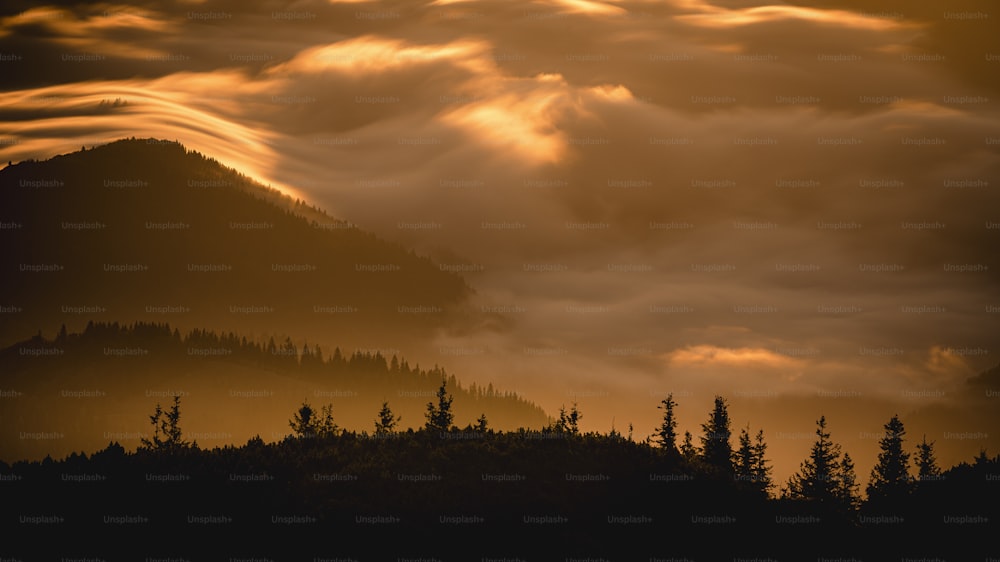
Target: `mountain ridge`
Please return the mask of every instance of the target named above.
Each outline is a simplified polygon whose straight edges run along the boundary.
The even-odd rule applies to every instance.
[[[234,332],[220,333],[200,328],[183,333],[165,323],[89,323],[81,333],[61,329],[53,336],[38,334],[0,350],[0,385],[6,405],[0,417],[0,451],[18,458],[93,449],[106,445],[109,436],[131,448],[148,429],[148,414],[157,403],[166,404],[174,395],[183,398],[193,432],[209,436],[205,444],[238,443],[257,435],[274,442],[289,434],[288,421],[303,401],[315,407],[332,404],[335,421],[342,427],[357,431],[370,430],[383,401],[400,417],[401,429],[422,427],[427,403],[432,402],[442,381],[454,399],[455,425],[462,427],[485,415],[491,428],[543,427],[550,419],[540,407],[513,392],[461,382],[442,367],[422,368],[395,354],[386,357],[380,350],[323,350],[318,345],[286,339],[255,340]],[[59,435],[59,439],[20,439],[19,434]]]
[[[279,332],[308,333],[317,340],[371,347],[402,347],[446,326],[464,312],[463,303],[473,292],[461,276],[436,266],[432,261],[256,181],[174,141],[131,138],[39,161],[27,160],[0,170],[0,240],[0,267],[5,273],[0,279],[0,345],[39,328],[64,324],[79,330],[90,320],[147,321],[168,318],[172,324],[187,328],[202,326],[260,334]]]

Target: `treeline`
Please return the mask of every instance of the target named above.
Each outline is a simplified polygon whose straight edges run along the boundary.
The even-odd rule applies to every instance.
[[[414,364],[392,349],[324,349],[287,338],[250,338],[235,333],[196,329],[184,333],[165,323],[92,323],[78,332],[63,330],[29,338],[0,350],[0,385],[18,391],[14,398],[5,399],[0,414],[0,459],[9,461],[67,455],[74,451],[96,451],[115,439],[131,450],[137,447],[152,400],[163,400],[179,394],[195,415],[188,417],[187,431],[201,435],[200,444],[208,447],[243,443],[257,433],[270,442],[285,435],[287,414],[304,400],[335,404],[338,424],[349,429],[363,430],[384,400],[390,400],[403,428],[421,426],[425,403],[443,379],[455,400],[454,411],[463,425],[486,413],[495,428],[540,427],[550,418],[539,406],[511,391],[488,384],[469,384],[437,365]]]
[[[699,438],[678,434],[673,396],[662,400],[663,420],[654,438],[638,441],[629,434],[582,432],[583,414],[574,404],[543,428],[495,431],[485,415],[463,427],[456,424],[445,380],[427,405],[422,427],[401,431],[389,401],[371,415],[371,432],[340,429],[333,406],[304,403],[289,415],[287,437],[271,444],[255,436],[244,445],[203,449],[184,435],[180,396],[152,411],[149,436],[133,454],[117,443],[91,455],[74,454],[60,461],[0,463],[0,475],[11,493],[1,512],[11,519],[18,513],[55,513],[79,531],[101,538],[119,530],[108,526],[107,514],[136,520],[129,533],[155,537],[204,529],[214,537],[281,539],[273,552],[321,555],[333,546],[355,560],[380,559],[388,552],[442,560],[461,560],[465,556],[534,559],[594,558],[647,560],[653,558],[717,559],[721,555],[753,558],[799,556],[859,559],[881,551],[887,540],[898,555],[923,557],[946,555],[958,540],[966,553],[989,551],[988,535],[996,529],[1000,456],[980,456],[942,472],[933,460],[933,444],[921,441],[916,451],[917,474],[912,476],[902,422],[894,415],[887,424],[877,465],[862,501],[850,459],[831,438],[824,417],[819,418],[815,446],[797,474],[781,487],[772,481],[764,433],[741,429],[735,447],[725,399],[718,397]]]
[[[862,506],[861,489],[851,456],[831,438],[824,415],[817,420],[816,438],[809,455],[787,482],[779,486],[771,478],[772,467],[766,456],[767,446],[763,429],[758,430],[752,437],[749,426],[740,429],[736,449],[732,443],[733,434],[726,401],[722,396],[715,396],[714,407],[702,429],[699,446],[694,445],[691,432],[685,432],[682,443],[678,444],[677,425],[673,396],[669,394],[659,407],[664,410],[662,424],[657,429],[656,440],[662,454],[698,467],[706,475],[732,480],[764,497],[773,495],[780,499],[807,503],[831,512],[852,513]],[[893,415],[884,426],[884,433],[879,442],[879,454],[865,490],[865,506],[879,508],[898,504],[917,492],[934,488],[946,478],[936,460],[933,441],[928,442],[926,436],[909,451],[905,442],[906,430],[898,415]],[[975,460],[977,466],[996,461],[1000,456],[990,460],[983,450]]]
[[[547,418],[540,407],[514,392],[496,389],[491,382],[482,387],[474,382],[466,386],[442,367],[421,368],[419,363],[413,365],[392,350],[361,349],[345,352],[337,347],[327,355],[318,344],[296,344],[290,336],[277,340],[271,335],[266,341],[247,337],[233,332],[217,332],[205,329],[193,329],[184,334],[166,322],[137,322],[129,323],[89,321],[82,332],[70,334],[64,324],[53,339],[45,338],[40,332],[25,342],[0,351],[5,363],[15,370],[17,361],[36,356],[21,350],[33,350],[44,356],[44,349],[54,349],[91,358],[124,358],[164,362],[208,359],[244,364],[285,374],[296,374],[311,380],[320,380],[331,383],[358,383],[388,385],[401,390],[434,388],[436,381],[445,380],[450,391],[462,395],[463,399],[502,401],[507,408],[522,412],[527,420]]]

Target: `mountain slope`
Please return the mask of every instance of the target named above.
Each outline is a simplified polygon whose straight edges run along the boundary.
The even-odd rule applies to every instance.
[[[166,321],[183,328],[208,326],[250,334],[308,334],[315,340],[362,347],[395,347],[447,324],[470,290],[458,275],[441,271],[434,263],[284,196],[173,142],[150,139],[129,139],[43,161],[26,161],[0,170],[0,345],[41,329],[51,332],[64,322],[71,329],[82,329],[87,321]]]

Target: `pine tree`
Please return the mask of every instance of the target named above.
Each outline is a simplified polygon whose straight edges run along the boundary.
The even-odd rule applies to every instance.
[[[401,420],[401,416],[395,416],[389,407],[387,401],[384,401],[375,422],[375,435],[384,436],[395,433],[397,423]]]
[[[321,409],[321,415],[318,421],[317,434],[320,437],[329,437],[337,435],[339,432],[339,428],[334,421],[332,413],[332,404],[326,404]]]
[[[332,412],[332,405],[324,405],[318,414],[305,400],[288,424],[299,438],[318,438],[334,436],[340,430],[334,422]]]
[[[173,399],[173,403],[170,410],[166,414],[166,422],[165,431],[167,438],[168,447],[175,448],[180,446],[184,443],[181,438],[181,430],[179,425],[180,417],[179,405],[180,399],[180,395],[174,395]]]
[[[279,353],[287,360],[290,362],[297,362],[299,357],[298,349],[290,337],[286,337],[286,338],[282,345]]]
[[[144,447],[148,449],[158,450],[163,447],[164,440],[161,436],[161,421],[163,413],[161,405],[158,402],[153,413],[149,418],[154,430],[153,434],[151,438],[141,438],[141,442]]]
[[[897,500],[909,493],[912,485],[912,480],[909,474],[909,453],[904,452],[903,443],[905,432],[903,424],[895,414],[884,426],[885,434],[879,442],[880,451],[877,464],[872,471],[870,480],[866,490],[869,500]]]
[[[684,438],[680,450],[682,457],[689,462],[693,462],[700,456],[700,452],[693,444],[693,437],[690,431],[685,431]]]
[[[475,430],[482,433],[486,433],[488,430],[488,421],[486,416],[484,412],[476,421]]]
[[[567,429],[567,413],[565,407],[565,405],[561,405],[559,411],[559,415],[557,419],[550,423],[549,428],[556,432],[561,433],[565,433]]]
[[[674,455],[678,453],[676,442],[677,435],[676,431],[677,425],[677,421],[674,413],[674,409],[676,405],[671,393],[665,399],[661,401],[659,408],[664,410],[663,419],[662,423],[658,429],[658,435],[660,447],[669,455]]]
[[[748,488],[757,491],[766,496],[773,485],[770,477],[771,467],[767,466],[765,455],[767,446],[763,438],[763,430],[759,430],[753,440],[750,438],[749,426],[741,429],[739,440],[739,447],[734,456],[734,478],[744,484]]]
[[[567,426],[570,433],[574,435],[579,434],[579,422],[582,418],[582,414],[580,413],[576,402],[574,402],[567,418]]]
[[[617,431],[614,422],[614,418],[613,416],[609,435],[608,433],[608,438],[615,441],[623,441],[624,439],[621,434],[621,433]]]
[[[303,438],[314,437],[318,433],[317,429],[318,423],[314,417],[315,413],[312,407],[305,400],[288,424],[298,437]]]
[[[830,434],[826,429],[826,423],[825,416],[821,416],[817,423],[816,433],[818,437],[812,448],[810,455],[801,465],[799,471],[790,478],[787,491],[790,498],[816,501],[829,505],[837,504],[839,483],[838,472],[840,465],[840,446],[830,440]]]
[[[837,477],[838,481],[837,494],[838,499],[843,507],[849,510],[856,510],[860,502],[859,491],[860,487],[856,480],[856,476],[854,464],[849,454],[845,452],[838,468]]]
[[[431,431],[446,432],[451,429],[453,420],[453,415],[451,411],[451,405],[454,398],[446,393],[446,380],[442,380],[441,386],[437,392],[438,403],[436,407],[433,402],[428,402],[426,415],[427,421],[426,428]]]
[[[753,477],[754,453],[749,432],[749,426],[741,429],[738,440],[739,446],[735,454],[734,461],[734,478],[739,481],[744,482],[751,482]]]
[[[765,495],[769,494],[770,490],[774,486],[771,477],[772,467],[768,466],[766,458],[766,452],[767,446],[764,440],[764,433],[761,428],[756,435],[755,440],[752,446],[753,454],[753,463],[751,469],[754,481],[758,487]]]
[[[579,412],[577,404],[574,402],[569,412],[566,411],[565,406],[560,406],[559,419],[553,424],[552,429],[557,432],[563,433],[567,433],[575,435],[579,434],[579,422],[582,418],[582,414]]]
[[[934,442],[927,443],[925,434],[921,443],[917,445],[917,454],[918,480],[922,482],[939,480],[941,477],[941,471],[937,464],[933,449]]]
[[[175,451],[189,447],[192,445],[182,439],[182,431],[179,424],[180,420],[180,413],[179,409],[180,395],[174,395],[172,407],[166,413],[158,402],[153,413],[149,419],[154,428],[152,438],[141,438],[142,445],[148,449],[160,451]]]
[[[713,410],[708,421],[702,425],[704,434],[701,438],[702,446],[702,457],[709,466],[713,467],[724,475],[732,474],[732,461],[733,453],[730,441],[731,434],[729,417],[725,400],[720,396],[716,396]]]

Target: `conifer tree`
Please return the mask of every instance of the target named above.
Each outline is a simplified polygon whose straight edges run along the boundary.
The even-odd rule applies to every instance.
[[[765,494],[769,494],[774,485],[771,477],[772,467],[768,466],[766,455],[767,446],[764,440],[764,433],[761,428],[756,435],[752,446],[753,454],[753,463],[751,467],[751,473],[755,482],[760,490]]]
[[[389,407],[388,402],[384,400],[375,422],[375,435],[384,436],[394,433],[396,428],[397,423],[401,420],[401,416],[395,416]]]
[[[153,413],[149,419],[154,428],[151,438],[141,438],[141,443],[145,448],[158,451],[174,451],[190,447],[189,443],[183,440],[180,425],[180,395],[174,395],[173,403],[168,411],[164,411],[158,402]]]
[[[709,466],[713,467],[723,475],[732,475],[732,461],[733,453],[730,441],[731,434],[729,418],[726,401],[720,396],[716,396],[713,409],[707,422],[701,425],[704,433],[701,438],[702,446],[702,457]]]
[[[658,430],[658,440],[661,448],[669,455],[678,454],[676,441],[677,437],[676,429],[678,425],[674,411],[676,404],[671,393],[665,398],[657,408],[664,409],[663,420]]]
[[[937,464],[933,449],[934,442],[927,443],[925,434],[921,443],[917,445],[917,459],[918,475],[917,477],[919,481],[932,481],[940,479],[941,475],[941,471]]]
[[[428,430],[440,432],[446,432],[451,429],[453,420],[453,413],[451,412],[452,396],[447,394],[446,389],[447,381],[443,379],[440,387],[436,394],[438,401],[437,406],[432,402],[428,402],[426,417],[427,421],[426,426]]]
[[[563,433],[567,433],[575,435],[579,434],[579,421],[583,418],[575,401],[568,413],[564,406],[560,407],[559,415],[559,419],[553,424],[552,429],[557,432]]]
[[[290,427],[298,437],[303,438],[315,437],[318,433],[318,427],[319,423],[316,417],[315,412],[308,402],[304,401],[301,406],[295,413],[289,423]]]
[[[690,431],[685,431],[684,438],[680,450],[682,457],[689,462],[693,462],[700,456],[700,451],[693,444],[693,437]]]
[[[899,499],[910,492],[912,480],[909,474],[909,453],[905,452],[903,445],[905,429],[903,424],[895,414],[884,426],[885,433],[879,442],[880,451],[877,464],[872,471],[870,480],[866,490],[869,500]]]
[[[755,438],[751,439],[748,427],[740,429],[739,446],[734,456],[734,478],[744,484],[747,488],[757,491],[766,496],[773,485],[770,476],[771,468],[767,464],[765,456],[767,446],[763,438],[763,430],[758,431]]]
[[[748,426],[740,429],[740,434],[738,440],[739,445],[734,457],[734,478],[739,481],[746,482],[750,482],[753,477],[754,454]]]
[[[849,454],[845,452],[839,465],[837,475],[837,496],[842,507],[848,510],[855,510],[860,503],[859,490],[860,487],[856,480],[856,476],[854,464]]]
[[[320,438],[334,436],[339,432],[339,428],[333,419],[332,405],[328,404],[323,406],[320,412],[315,411],[305,400],[289,422],[290,426],[299,438]]]
[[[829,505],[835,505],[839,500],[838,488],[840,484],[838,473],[841,467],[840,458],[840,446],[829,439],[831,434],[827,431],[825,416],[821,416],[817,423],[816,433],[818,437],[811,450],[810,456],[801,464],[799,472],[793,475],[788,482],[788,496],[794,499],[801,499],[817,501]]]

